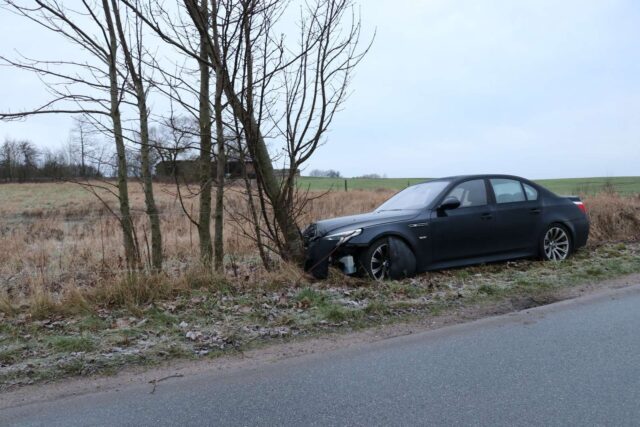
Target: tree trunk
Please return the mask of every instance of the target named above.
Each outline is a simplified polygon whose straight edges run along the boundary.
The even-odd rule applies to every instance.
[[[244,152],[241,146],[239,144],[239,156],[242,167],[243,178],[245,185],[247,196],[247,202],[251,216],[251,219],[253,224],[254,232],[259,253],[261,259],[264,267],[267,271],[271,270],[271,263],[266,253],[262,240],[259,217],[254,203],[251,182],[247,173]]]
[[[145,199],[146,212],[150,223],[151,235],[151,261],[153,270],[161,271],[163,262],[162,243],[162,239],[159,214],[155,201],[153,189],[152,173],[150,162],[150,152],[148,118],[148,113],[146,101],[146,96],[140,68],[136,69],[131,52],[128,46],[122,24],[119,11],[117,7],[116,0],[112,0],[116,24],[122,45],[124,53],[125,60],[134,85],[139,115],[141,164],[141,170]]]
[[[80,174],[82,178],[86,177],[85,153],[85,147],[84,130],[81,124],[80,126],[80,138],[81,160],[81,172]]]
[[[215,238],[214,242],[215,252],[215,258],[214,262],[215,270],[219,272],[223,271],[224,253],[223,228],[223,213],[224,191],[226,163],[226,158],[222,111],[222,99],[223,89],[221,80],[217,78],[216,82],[215,103],[214,102],[216,129],[217,150],[216,185],[216,195],[215,218],[214,226],[215,230]]]
[[[200,73],[199,116],[200,144],[200,155],[199,159],[200,167],[200,199],[198,229],[200,249],[200,258],[204,265],[211,266],[213,251],[210,227],[211,213],[212,169],[211,153],[212,149],[212,140],[210,96],[210,74],[208,63],[208,55],[207,42],[209,23],[209,11],[208,0],[202,0],[201,7],[204,29],[200,36],[200,59],[199,63]]]
[[[208,56],[215,72],[217,80],[221,80],[224,94],[235,115],[243,125],[247,136],[247,146],[254,162],[259,183],[264,189],[273,209],[276,220],[285,241],[285,246],[281,254],[284,259],[296,262],[300,264],[304,263],[304,248],[301,234],[296,223],[287,199],[281,189],[280,181],[275,174],[265,140],[253,110],[253,69],[251,49],[253,48],[248,20],[248,11],[244,17],[244,37],[246,46],[245,51],[246,79],[246,106],[235,90],[234,83],[229,74],[219,41],[220,37],[217,25],[211,25],[212,36],[210,41],[208,37],[209,25],[208,14],[201,10],[198,17],[192,2],[185,0],[185,4],[200,34],[201,48],[201,58]],[[214,17],[216,18],[217,0],[213,0]],[[201,71],[206,64],[200,61]],[[249,7],[248,3],[243,7]]]
[[[271,204],[275,218],[284,238],[284,246],[282,256],[285,260],[296,262],[300,264],[304,262],[304,248],[301,235],[281,186],[279,180],[274,171],[265,141],[253,117],[249,116],[248,121],[253,129],[253,135],[249,137],[247,143],[254,161],[258,178]]]
[[[140,107],[141,133],[141,157],[142,175],[144,186],[146,212],[150,223],[151,233],[151,241],[152,265],[154,270],[161,270],[163,262],[162,236],[161,232],[159,212],[156,205],[153,190],[153,185],[151,167],[149,159],[149,154],[150,150],[147,118],[146,101]]]
[[[226,97],[234,112],[244,127],[247,139],[246,143],[255,166],[258,183],[264,190],[271,203],[274,215],[284,239],[284,247],[281,256],[286,260],[302,264],[305,258],[304,247],[301,234],[298,228],[278,178],[273,169],[272,160],[253,109],[254,102],[253,95],[253,64],[251,32],[247,14],[245,14],[243,23],[245,47],[246,85],[246,107],[235,92],[233,83],[221,58],[216,25],[213,29],[214,35],[211,55],[215,60],[217,77],[223,79],[223,85]]]
[[[121,217],[120,222],[123,233],[123,240],[127,265],[128,269],[135,269],[139,267],[140,261],[139,252],[135,243],[133,223],[130,211],[128,192],[127,169],[127,164],[119,105],[119,89],[116,66],[117,46],[117,40],[109,7],[108,0],[102,0],[103,7],[109,31],[109,59],[110,101],[110,115],[113,123],[117,157],[117,181],[119,197],[119,204]]]

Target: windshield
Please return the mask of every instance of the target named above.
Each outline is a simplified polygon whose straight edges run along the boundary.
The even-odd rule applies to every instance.
[[[434,201],[434,200],[446,187],[450,181],[432,181],[425,183],[411,186],[393,196],[379,207],[376,211],[414,210],[424,208]]]

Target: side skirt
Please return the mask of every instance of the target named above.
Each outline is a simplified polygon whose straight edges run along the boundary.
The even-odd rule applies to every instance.
[[[430,271],[458,267],[462,267],[472,265],[505,261],[518,259],[535,257],[538,254],[530,251],[520,251],[509,253],[463,259],[440,262],[428,265],[425,271]]]

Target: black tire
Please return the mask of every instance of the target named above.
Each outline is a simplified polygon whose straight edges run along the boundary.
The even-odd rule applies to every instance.
[[[376,241],[360,254],[360,264],[368,276],[374,280],[379,281],[390,279],[394,280],[409,277],[415,274],[416,266],[416,260],[412,250],[404,241],[398,238],[390,237],[385,237]]]
[[[571,234],[567,227],[558,223],[553,223],[546,228],[539,240],[539,254],[541,259],[545,261],[562,261],[568,258],[573,251],[573,243]]]

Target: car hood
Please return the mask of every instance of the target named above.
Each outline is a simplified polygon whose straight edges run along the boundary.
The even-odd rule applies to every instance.
[[[361,228],[412,219],[420,212],[416,210],[401,210],[399,211],[381,211],[355,215],[340,217],[317,221],[315,224],[316,228],[316,236],[320,237],[342,228]]]

